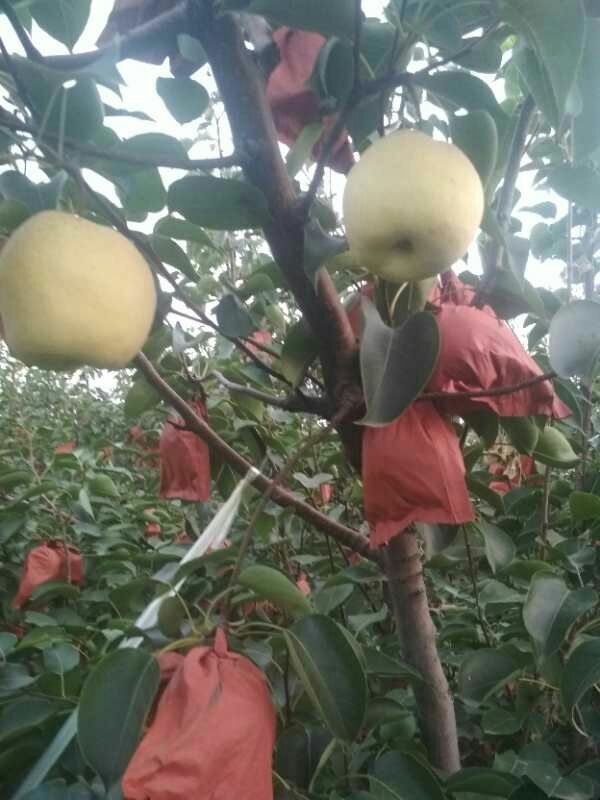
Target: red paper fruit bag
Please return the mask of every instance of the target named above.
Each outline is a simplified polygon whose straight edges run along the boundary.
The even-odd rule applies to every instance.
[[[414,522],[461,524],[472,520],[474,515],[465,483],[465,470],[458,440],[451,426],[436,410],[431,401],[414,402],[397,420],[381,428],[366,427],[363,432],[362,449],[362,472],[364,491],[365,516],[371,528],[370,542],[372,547],[382,546]]]
[[[13,608],[21,608],[27,601],[37,586],[49,581],[65,581],[69,579],[71,583],[81,585],[83,577],[83,559],[77,548],[70,546],[66,548],[62,542],[52,542],[48,541],[37,546],[28,552],[25,561],[17,593],[12,603]]]
[[[273,38],[280,52],[280,62],[270,74],[266,90],[279,140],[289,146],[293,145],[306,125],[320,121],[319,96],[308,86],[319,52],[327,39],[317,33],[296,30],[286,27],[282,27],[274,32]],[[347,136],[344,132],[335,144],[327,164],[338,172],[347,173],[355,161]],[[321,143],[333,125],[334,119],[330,116],[325,119],[324,134],[313,150],[313,156],[317,159]]]
[[[195,647],[184,656],[170,653],[160,657],[162,677],[171,676],[159,700],[151,725],[129,764],[122,782],[125,800],[181,800],[185,798],[204,798],[213,800],[272,800],[272,755],[275,738],[275,713],[263,673],[247,658],[228,651],[224,633],[219,630],[213,647]]]
[[[208,500],[211,491],[210,452],[208,446],[193,432],[183,428],[184,422],[177,416],[170,416],[167,421],[160,436],[159,448],[160,454],[160,497],[202,502]],[[197,415],[206,418],[206,409],[204,403],[197,402],[191,405]]]

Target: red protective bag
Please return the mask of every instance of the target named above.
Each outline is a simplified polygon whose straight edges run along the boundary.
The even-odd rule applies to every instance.
[[[295,142],[306,125],[321,121],[319,96],[308,86],[319,52],[327,39],[317,33],[296,30],[286,27],[282,27],[274,32],[273,38],[279,50],[280,61],[270,75],[267,83],[266,92],[279,140],[291,147]],[[335,170],[342,173],[347,173],[355,161],[346,133],[342,133],[333,148],[327,164]],[[334,123],[334,117],[324,117],[324,131],[320,140],[313,149],[314,159],[318,158],[320,146]]]
[[[169,680],[159,700],[151,724],[129,764],[122,782],[125,800],[180,800],[184,798],[214,800],[273,800],[272,761],[276,724],[275,712],[263,673],[244,656],[228,651],[224,633],[218,630],[213,647],[195,647],[185,655],[170,653],[160,656],[161,676]]]
[[[441,343],[437,366],[426,390],[433,392],[468,392],[478,390],[487,390],[519,384],[544,373],[524,349],[507,324],[488,311],[469,306],[442,302],[437,312]],[[569,416],[571,412],[556,396],[551,381],[544,381],[512,393],[495,396],[464,398],[448,398],[436,401],[438,408],[446,414],[462,416],[483,408],[491,410],[500,416],[517,417],[536,415],[559,418]]]
[[[56,445],[54,449],[54,454],[68,454],[72,452],[77,446],[77,442],[73,440]]]
[[[70,579],[70,583],[81,585],[83,578],[83,559],[77,548],[70,546],[66,548],[62,542],[54,541],[47,541],[33,548],[26,556],[17,593],[12,603],[13,608],[21,608],[27,601],[36,587],[48,581],[65,581]]]
[[[210,453],[208,446],[194,433],[181,427],[185,424],[179,416],[170,416],[164,426],[159,440],[160,464],[160,497],[200,502],[208,500],[211,490]],[[191,405],[198,416],[206,419],[207,415],[204,403],[199,401]]]
[[[365,427],[362,440],[362,472],[364,491],[365,516],[371,528],[370,542],[372,547],[382,546],[414,522],[460,524],[473,520],[474,514],[465,483],[465,470],[458,440],[451,425],[437,411],[431,401],[414,402],[397,420],[381,428]]]

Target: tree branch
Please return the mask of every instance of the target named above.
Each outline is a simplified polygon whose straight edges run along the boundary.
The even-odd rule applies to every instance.
[[[320,416],[325,419],[329,418],[328,402],[324,397],[308,396],[298,393],[283,397],[277,397],[248,386],[236,383],[229,380],[218,371],[213,370],[212,374],[223,387],[234,392],[257,399],[266,404],[275,407],[291,412],[303,412]]]
[[[0,0],[0,9],[6,16],[18,38],[28,58],[35,61],[42,61],[42,56],[33,44],[9,0]]]
[[[34,126],[13,118],[0,111],[0,127],[30,133],[36,138],[36,142],[47,138],[53,141],[60,139],[64,146],[71,148],[84,155],[103,160],[121,162],[133,165],[179,169],[192,171],[197,170],[204,170],[223,169],[241,165],[242,159],[235,154],[223,157],[200,159],[171,157],[162,155],[157,157],[120,153],[117,149],[107,150],[88,143],[84,143],[67,136],[62,137],[47,130],[41,132]]]
[[[290,491],[277,485],[260,472],[252,483],[262,492],[270,491],[273,500],[283,507],[293,508],[298,515],[324,533],[329,535],[342,544],[372,561],[379,562],[378,553],[370,549],[368,539],[363,535],[327,516],[303,501]],[[228,444],[199,416],[189,406],[161,377],[150,362],[142,353],[135,358],[135,363],[146,379],[157,391],[165,401],[171,405],[181,416],[189,428],[218,453],[240,474],[246,474],[252,465]]]
[[[513,393],[530,387],[537,384],[554,379],[558,375],[554,370],[546,373],[533,377],[518,384],[490,389],[485,389],[462,392],[425,392],[416,399],[421,400],[440,400],[500,396]]]

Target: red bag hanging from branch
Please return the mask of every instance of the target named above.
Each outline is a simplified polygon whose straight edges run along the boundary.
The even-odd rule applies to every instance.
[[[362,473],[364,489],[365,516],[371,528],[371,547],[382,546],[414,522],[461,524],[472,520],[474,515],[465,483],[465,470],[458,440],[451,425],[441,417],[431,401],[414,402],[395,422],[380,428],[365,427],[362,440]]]
[[[169,680],[159,700],[151,724],[127,768],[122,784],[125,800],[181,800],[185,798],[211,798],[254,800],[272,800],[272,755],[275,739],[275,713],[263,673],[244,656],[228,651],[224,632],[218,631],[213,647],[195,647],[185,655],[168,653],[160,657],[161,676]]]
[[[466,392],[497,389],[520,384],[543,374],[541,368],[525,350],[509,326],[495,315],[491,308],[479,309],[471,305],[475,291],[464,284],[452,273],[445,273],[442,288],[436,286],[430,296],[430,302],[437,306],[437,319],[440,331],[441,346],[437,366],[426,391],[437,392]],[[523,389],[503,395],[466,398],[447,398],[436,401],[438,408],[446,414],[461,416],[486,408],[503,417],[520,417],[534,415],[563,418],[571,414],[570,409],[558,399],[550,381],[543,381]]]
[[[320,51],[326,39],[317,33],[296,30],[286,27],[282,27],[274,32],[273,38],[280,52],[280,62],[271,73],[268,80],[266,90],[279,140],[291,148],[306,125],[320,121],[319,97],[308,85]],[[333,148],[327,164],[338,172],[347,173],[355,161],[346,133],[342,133]],[[334,123],[334,118],[330,116],[324,119],[324,130],[322,136],[313,149],[313,158],[318,159],[321,145]]]
[[[179,416],[170,416],[165,424],[160,437],[159,447],[160,455],[160,497],[200,502],[208,500],[211,491],[210,452],[206,443],[191,431],[183,428],[184,422]],[[206,419],[206,408],[203,402],[198,401],[191,406],[199,417]]]
[[[25,560],[17,593],[12,603],[13,608],[21,608],[27,601],[38,586],[49,581],[68,581],[74,584],[81,585],[83,578],[83,559],[76,547],[66,546],[60,541],[48,541],[37,546],[28,552]]]

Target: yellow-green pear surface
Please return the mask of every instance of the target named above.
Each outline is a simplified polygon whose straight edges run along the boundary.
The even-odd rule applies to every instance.
[[[126,366],[142,347],[150,330],[156,307],[156,292],[152,274],[143,256],[129,240],[118,232],[71,214],[55,211],[43,211],[26,220],[8,239],[0,254],[0,315],[7,344],[12,355],[27,364],[55,370],[68,370],[84,365],[105,368],[120,368]]]
[[[372,273],[392,282],[418,281],[442,272],[464,255],[476,234],[484,211],[484,194],[478,173],[466,155],[453,144],[436,141],[418,130],[402,130],[378,140],[366,150],[359,161],[350,171],[344,193],[343,204],[346,232],[350,248],[359,262]]]

